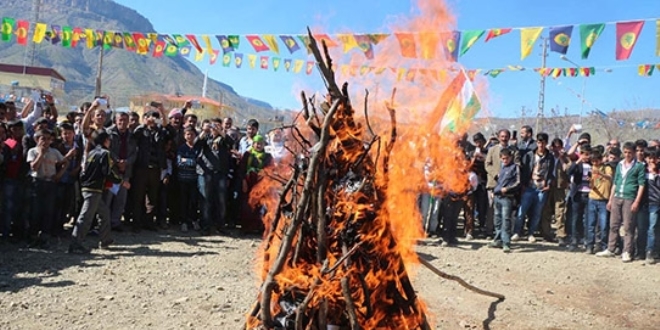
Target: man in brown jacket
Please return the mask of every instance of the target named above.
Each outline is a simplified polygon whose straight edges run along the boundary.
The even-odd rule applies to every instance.
[[[557,241],[560,246],[565,246],[567,234],[565,226],[566,222],[566,202],[567,190],[570,184],[570,179],[567,172],[571,165],[571,163],[564,149],[564,143],[560,138],[556,138],[552,141],[551,150],[555,158],[554,176],[556,178],[551,186],[549,197],[544,209],[541,225],[541,233],[546,241],[552,241],[551,227],[554,219],[554,225],[556,229],[556,235]]]
[[[497,135],[499,143],[490,147],[488,150],[485,161],[485,167],[487,174],[487,179],[486,188],[488,192],[488,198],[489,204],[488,211],[488,215],[486,223],[486,236],[490,236],[494,235],[494,220],[493,197],[494,199],[493,190],[497,184],[497,177],[502,166],[500,156],[500,151],[504,148],[508,148],[511,135],[509,130],[505,129],[499,130]]]

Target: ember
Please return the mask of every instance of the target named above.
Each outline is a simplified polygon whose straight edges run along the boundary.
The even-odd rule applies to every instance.
[[[268,211],[264,218],[267,231],[263,244],[262,283],[257,301],[247,317],[246,329],[330,329],[336,327],[355,329],[430,329],[424,306],[415,293],[405,263],[417,258],[414,252],[414,239],[402,243],[391,221],[392,205],[388,205],[388,190],[390,159],[397,135],[395,112],[390,101],[387,107],[392,125],[387,141],[373,133],[368,119],[365,99],[365,124],[357,122],[346,82],[339,89],[327,47],[323,42],[323,55],[310,31],[310,46],[328,89],[328,98],[318,111],[303,93],[302,125],[288,126],[298,144],[290,168],[271,168],[251,196],[251,202],[265,204]],[[280,190],[278,198],[273,198],[273,190]],[[281,174],[285,172],[290,173],[288,181]],[[448,276],[435,269],[439,276]]]

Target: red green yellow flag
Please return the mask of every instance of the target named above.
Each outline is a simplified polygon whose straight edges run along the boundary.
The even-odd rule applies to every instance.
[[[146,38],[143,33],[133,33],[133,37],[137,46],[136,53],[141,55],[145,55],[148,54],[149,50],[150,43],[150,39]]]
[[[438,43],[440,39],[440,34],[432,32],[424,32],[419,34],[420,53],[421,59],[431,59],[435,58],[436,52],[438,47]]]
[[[338,45],[329,35],[325,34],[314,34],[314,36],[320,47],[325,41],[325,43],[328,48],[335,47]]]
[[[23,20],[19,20],[17,23],[17,28],[16,32],[17,38],[17,43],[20,45],[27,45],[28,37],[29,25],[30,25],[28,21]]]
[[[67,48],[71,48],[73,36],[73,31],[71,27],[69,26],[65,26],[63,27],[62,28],[62,39],[61,43],[63,47]]]
[[[191,34],[187,34],[186,37],[190,42],[200,53],[203,52],[203,49],[197,40],[196,36]]]
[[[14,32],[15,19],[10,17],[3,17],[2,21],[1,36],[2,41],[8,42],[11,41],[11,38]]]
[[[616,38],[617,42],[616,47],[616,60],[627,60],[630,56],[635,46],[638,39],[639,39],[639,35],[644,25],[644,21],[633,21],[631,22],[620,22],[616,23]]]
[[[77,46],[80,41],[80,40],[85,38],[85,34],[83,32],[82,28],[78,27],[75,27],[73,30],[72,42],[71,47],[73,48],[77,47]]]
[[[108,50],[112,48],[114,36],[114,33],[110,31],[104,31],[103,34],[103,45],[104,49]]]
[[[353,34],[340,34],[339,33],[338,38],[341,42],[343,46],[343,54],[347,53],[354,48],[358,48],[358,44]]]
[[[521,60],[525,59],[526,57],[530,55],[534,45],[539,37],[543,30],[543,27],[535,27],[531,28],[521,28],[520,32],[521,40],[520,38],[521,44]]]
[[[132,52],[136,51],[137,47],[135,41],[132,34],[127,32],[124,32],[123,35],[125,48],[129,51],[133,51]]]
[[[44,39],[46,35],[47,28],[47,24],[43,23],[36,23],[35,25],[35,29],[33,35],[32,41],[35,43],[40,44]]]
[[[270,49],[261,39],[258,35],[247,35],[246,38],[248,41],[252,46],[256,52],[268,51]]]
[[[413,33],[394,33],[399,43],[401,54],[403,57],[410,58],[417,58],[416,51],[416,45]]]
[[[312,73],[315,66],[315,62],[313,61],[307,61],[306,68],[306,74],[309,75]]]
[[[210,57],[209,60],[210,65],[214,65],[216,62],[219,56],[220,50],[218,49],[219,50],[214,50],[210,53],[209,54]]]
[[[155,44],[153,51],[152,56],[157,58],[162,57],[165,50],[166,45],[165,41],[159,40],[160,41],[156,41]]]
[[[499,28],[495,29],[491,29],[489,30],[484,42],[487,42],[492,39],[502,35],[510,33],[513,30],[510,28]]]

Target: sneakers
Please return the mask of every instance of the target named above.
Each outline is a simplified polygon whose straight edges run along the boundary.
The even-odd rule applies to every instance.
[[[188,227],[186,223],[183,223],[181,226],[181,232],[188,232]]]
[[[472,235],[468,233],[467,235],[466,233],[465,240],[468,241],[472,241],[474,239]]]
[[[488,247],[493,248],[500,248],[502,247],[502,243],[499,241],[492,241],[488,243]]]
[[[537,240],[536,239],[533,235],[530,235],[528,238],[528,242],[531,243],[536,243]]]
[[[632,260],[632,259],[629,252],[623,252],[622,255],[622,262],[627,263],[631,262]]]
[[[518,241],[520,240],[520,236],[518,234],[514,234],[511,238],[511,241]]]
[[[647,251],[646,256],[645,263],[648,265],[652,265],[656,263],[656,261],[655,259],[652,251]]]
[[[595,254],[597,258],[598,257],[615,257],[615,253],[612,252],[607,249],[604,250]]]
[[[568,245],[568,243],[566,239],[567,238],[562,237],[558,237],[557,239],[557,243],[559,247],[563,247]]]
[[[594,254],[594,248],[590,246],[587,246],[585,249],[585,253],[589,255]]]
[[[505,245],[502,247],[502,251],[505,253],[509,253],[511,252],[510,247],[509,245]]]
[[[68,248],[68,253],[73,254],[89,254],[91,250],[85,247],[79,243],[75,242],[71,242]]]

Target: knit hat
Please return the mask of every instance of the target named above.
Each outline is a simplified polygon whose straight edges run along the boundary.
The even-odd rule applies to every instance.
[[[255,135],[252,139],[253,143],[261,142],[265,141],[264,137],[261,135]]]
[[[183,116],[180,110],[176,108],[175,108],[171,110],[168,115],[168,118],[182,118]]]

